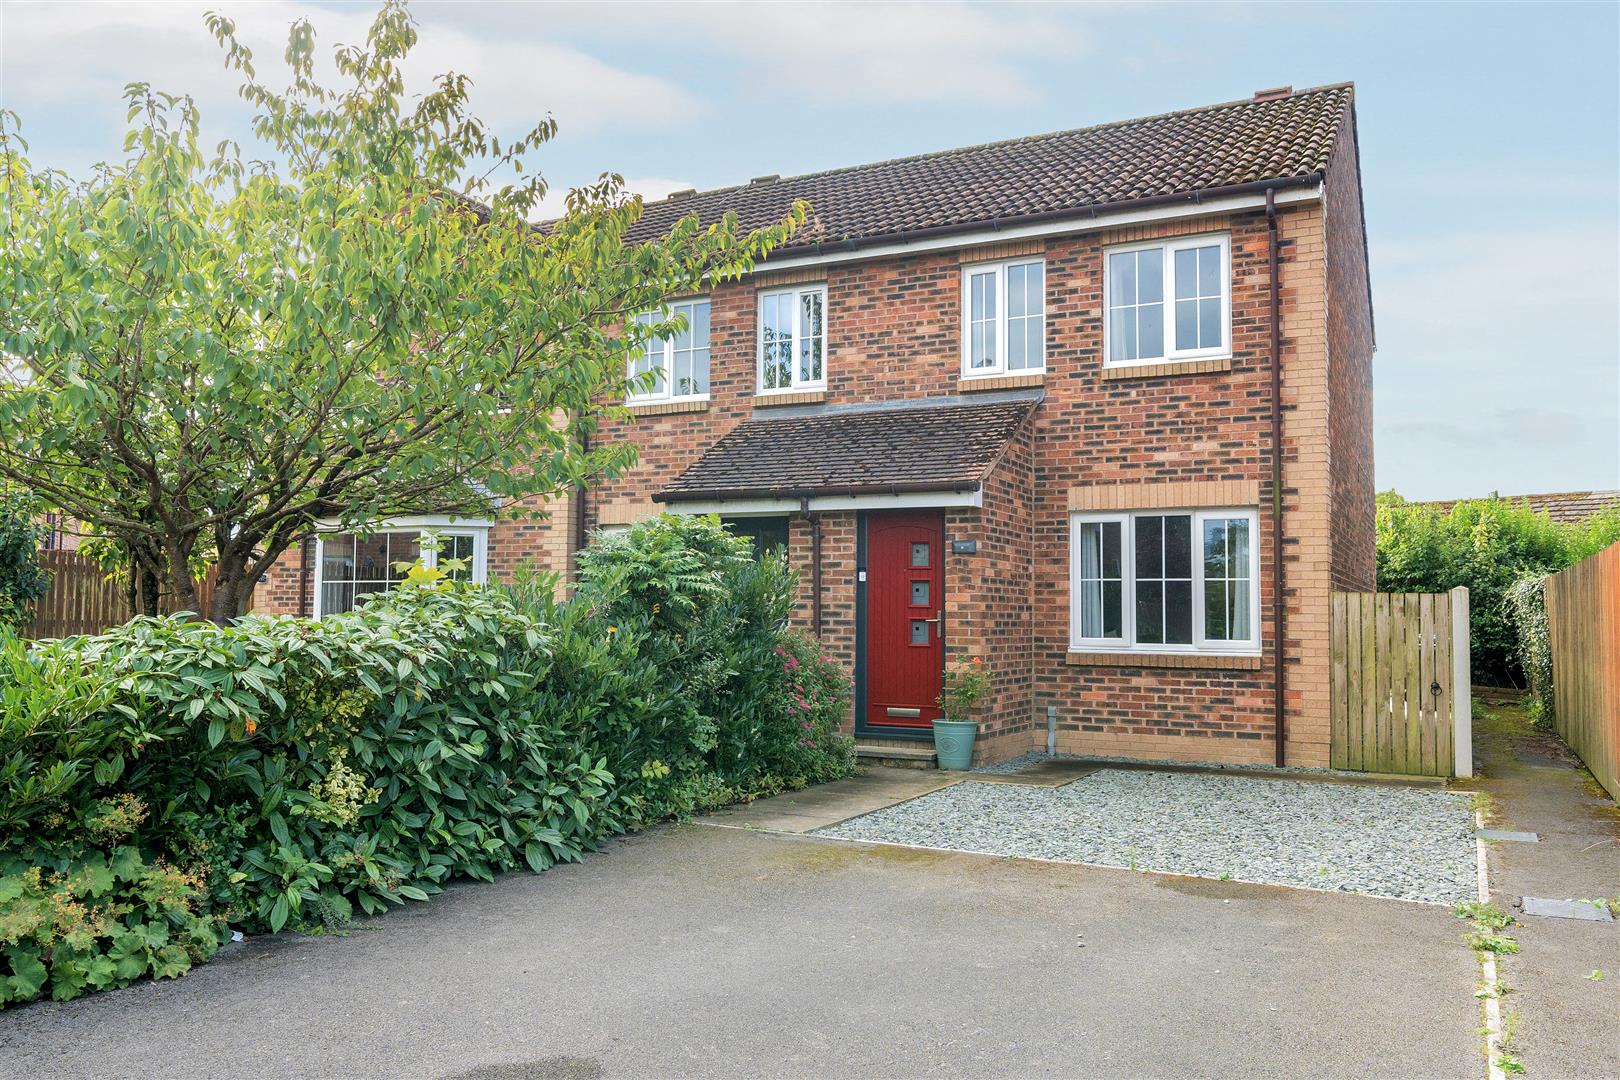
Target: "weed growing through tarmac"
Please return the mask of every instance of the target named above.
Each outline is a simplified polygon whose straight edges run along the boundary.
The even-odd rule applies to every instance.
[[[1582,978],[1592,981],[1602,981],[1604,978],[1604,973],[1602,970],[1594,969],[1594,970]]]
[[[1452,914],[1458,918],[1472,920],[1478,927],[1486,929],[1503,929],[1515,924],[1515,918],[1488,901],[1470,901],[1452,905]]]

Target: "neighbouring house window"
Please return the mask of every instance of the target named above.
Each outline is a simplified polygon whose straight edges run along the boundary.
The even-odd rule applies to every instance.
[[[1044,262],[1038,259],[1000,263],[971,265],[963,268],[963,334],[962,351],[963,375],[986,376],[1043,371],[1044,367]]]
[[[1112,249],[1106,253],[1105,288],[1107,303],[1105,354],[1109,365],[1126,365],[1230,355],[1230,307],[1229,236],[1191,238]]]
[[[318,534],[314,615],[319,618],[360,608],[372,594],[387,592],[405,578],[409,565],[420,560],[425,566],[442,566],[457,580],[482,583],[486,578],[486,526],[470,528],[385,528],[361,535],[351,532]],[[424,535],[437,539],[424,542]]]
[[[759,301],[759,388],[761,392],[776,392],[825,387],[825,285],[810,285],[760,293]]]
[[[785,551],[788,545],[789,519],[785,516],[741,517],[724,516],[720,520],[723,525],[736,536],[746,538],[752,542],[757,557],[773,551]]]
[[[1258,616],[1257,512],[1252,510],[1204,510],[1115,514],[1076,514],[1072,520],[1071,615],[1072,648],[1081,649],[1120,649],[1153,652],[1175,651],[1254,652],[1259,650]]]
[[[641,351],[632,358],[629,375],[632,381],[631,402],[651,402],[703,398],[709,394],[710,341],[710,304],[707,298],[671,302],[667,311],[659,313],[647,312],[637,316],[636,321],[646,327],[680,316],[684,321],[684,328],[667,337],[648,337]],[[646,379],[648,374],[653,378],[649,386]]]

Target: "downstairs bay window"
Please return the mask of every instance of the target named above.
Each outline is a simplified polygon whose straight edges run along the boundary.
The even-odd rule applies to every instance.
[[[484,583],[487,576],[487,524],[468,525],[463,523],[440,526],[398,522],[364,533],[317,533],[316,540],[313,614],[317,618],[355,610],[373,595],[391,590],[404,580],[411,564],[420,561],[426,566],[443,568],[456,580]]]
[[[1071,650],[1258,654],[1259,648],[1258,514],[1254,509],[1075,514],[1071,523]]]

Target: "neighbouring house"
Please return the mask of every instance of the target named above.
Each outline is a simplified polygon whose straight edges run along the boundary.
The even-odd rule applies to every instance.
[[[1576,525],[1583,524],[1601,512],[1620,509],[1620,490],[1612,491],[1584,491],[1502,496],[1493,491],[1485,498],[1524,506],[1537,513],[1546,513],[1554,523]],[[1415,502],[1411,505],[1431,507],[1443,514],[1448,513],[1460,500],[1438,500],[1434,501]]]
[[[1280,90],[1233,103],[705,192],[685,191],[647,207],[639,235],[651,237],[689,213],[708,221],[733,211],[747,227],[778,220],[799,197],[813,204],[812,225],[749,276],[676,301],[690,329],[650,348],[634,367],[664,373],[654,391],[629,401],[634,419],[609,422],[596,438],[640,444],[640,464],[622,478],[555,504],[549,522],[399,520],[367,538],[325,537],[289,554],[261,586],[256,609],[328,613],[389,586],[389,563],[416,553],[420,529],[440,525],[477,580],[531,559],[565,572],[580,538],[662,512],[715,514],[762,545],[783,545],[802,578],[798,616],[855,677],[854,732],[864,744],[899,747],[927,737],[947,655],[981,655],[995,676],[977,752],[983,762],[1042,748],[1139,758],[1325,766],[1329,757],[1330,591],[1374,589],[1374,504],[1371,365],[1374,343],[1352,85]]]

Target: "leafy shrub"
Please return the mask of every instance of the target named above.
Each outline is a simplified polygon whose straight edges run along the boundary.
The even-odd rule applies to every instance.
[[[714,522],[649,525],[591,555],[576,598],[557,605],[545,580],[507,589],[472,588],[421,573],[355,612],[318,621],[248,616],[231,626],[146,617],[99,636],[30,645],[0,634],[0,1005],[48,992],[61,999],[145,976],[173,977],[213,953],[227,925],[253,931],[341,929],[354,910],[375,914],[408,899],[425,900],[451,880],[579,859],[605,838],[662,817],[848,773],[851,744],[834,730],[848,703],[847,680],[813,643],[785,628],[794,582],[781,560],[756,561]]]
[[[1525,676],[1515,656],[1516,634],[1504,606],[1507,590],[1523,573],[1551,574],[1620,540],[1620,511],[1608,511],[1583,524],[1559,524],[1523,505],[1500,499],[1465,500],[1444,511],[1432,506],[1408,503],[1392,491],[1379,495],[1377,515],[1377,586],[1384,591],[1444,592],[1461,585],[1470,589],[1471,650],[1474,681],[1488,685],[1524,685]]]
[[[1554,715],[1554,693],[1549,624],[1545,604],[1545,576],[1534,572],[1526,572],[1509,587],[1504,599],[1510,623],[1516,634],[1516,658],[1526,676],[1529,691],[1526,702],[1527,712],[1533,723],[1544,726],[1550,724]]]
[[[0,484],[0,629],[20,627],[29,620],[32,605],[44,596],[49,589],[50,577],[39,564],[38,551],[44,540],[45,529],[36,522],[37,504],[32,494]]]
[[[580,584],[571,603],[571,619],[560,619],[543,607],[537,615],[558,631],[560,651],[569,632],[613,642],[659,672],[664,699],[655,724],[643,719],[621,729],[621,745],[643,758],[622,763],[624,773],[634,766],[657,784],[655,812],[680,814],[847,775],[853,766],[853,740],[836,732],[851,700],[848,676],[823,657],[816,642],[787,628],[797,582],[780,553],[756,558],[752,544],[721,527],[716,519],[667,515],[637,525],[621,535],[602,539],[581,555]]]

